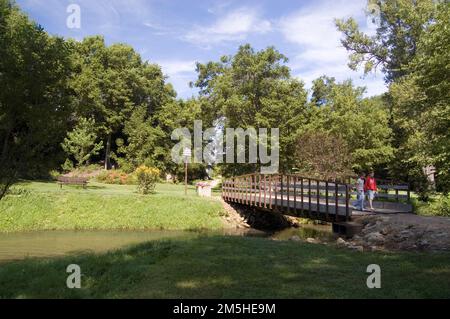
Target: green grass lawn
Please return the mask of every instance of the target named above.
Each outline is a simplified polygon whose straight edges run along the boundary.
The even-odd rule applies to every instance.
[[[448,298],[450,294],[450,254],[374,253],[361,253],[324,245],[304,244],[287,241],[276,241],[260,238],[213,236],[192,236],[183,240],[177,239],[150,242],[117,251],[99,255],[92,254],[71,256],[53,259],[30,259],[0,265],[0,297],[9,298],[239,298]],[[81,289],[68,289],[65,284],[68,274],[64,271],[69,264],[79,264],[82,274]],[[368,289],[366,285],[367,276],[366,269],[369,264],[378,264],[381,268],[381,289]]]
[[[0,298],[351,298],[448,298],[450,294],[450,253],[360,253],[332,246],[272,240],[263,238],[234,237],[190,233],[170,240],[156,240],[106,253],[81,253],[55,258],[31,258],[19,261],[0,263]],[[169,229],[174,230],[201,229],[216,230],[222,228],[220,216],[224,211],[219,201],[196,197],[194,188],[189,188],[189,196],[185,197],[183,185],[159,184],[155,195],[145,196],[137,194],[134,186],[125,186],[91,183],[88,189],[66,186],[61,190],[56,183],[29,182],[20,184],[13,194],[0,201],[0,232],[11,232],[45,230]],[[67,289],[66,284],[68,264],[79,264],[82,272],[82,289]],[[379,264],[382,272],[382,289],[368,289],[366,285],[368,264]]]
[[[184,196],[184,185],[158,184],[156,190],[156,194],[144,196],[136,193],[136,186],[111,185],[96,183],[90,183],[87,189],[75,186],[65,186],[61,190],[56,183],[44,182],[28,182],[16,186],[23,192],[15,192],[19,195],[9,195],[0,202],[0,232],[10,232],[48,230],[153,229],[187,230],[202,229],[218,229],[222,227],[220,215],[223,211],[221,204],[216,200],[197,197],[193,187],[189,187],[189,196]]]

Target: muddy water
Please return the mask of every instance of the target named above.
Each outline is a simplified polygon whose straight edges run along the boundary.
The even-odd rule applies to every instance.
[[[331,226],[323,225],[303,225],[298,228],[289,228],[276,233],[271,236],[272,238],[280,240],[288,240],[293,237],[297,236],[301,239],[305,240],[309,238],[312,238],[320,240],[320,242],[329,242],[334,241],[335,238],[332,232]]]
[[[311,238],[318,238],[322,240],[331,236],[331,231],[326,226],[307,226],[296,229],[287,229],[274,234],[270,234],[253,230],[234,230],[191,232],[185,231],[166,231],[162,230],[142,231],[50,231],[0,234],[0,263],[32,257],[54,257],[61,256],[73,253],[88,252],[104,252],[144,242],[165,239],[190,239],[202,235],[218,235],[255,237],[270,237],[282,240],[286,240],[294,236],[298,236],[304,239]]]
[[[189,239],[201,235],[222,235],[245,236],[265,236],[265,234],[260,232],[250,230],[246,231],[231,230],[227,231],[206,232],[173,231],[155,230],[150,231],[48,231],[0,234],[0,262],[24,259],[28,257],[52,257],[61,256],[72,253],[89,252],[104,252],[144,242],[165,239]]]

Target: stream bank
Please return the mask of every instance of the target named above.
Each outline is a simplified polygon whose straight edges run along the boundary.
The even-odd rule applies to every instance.
[[[450,251],[450,218],[420,216],[413,214],[384,214],[355,217],[352,222],[361,225],[361,231],[351,238],[339,237],[331,232],[331,225],[301,226],[300,219],[273,213],[250,210],[238,205],[230,205],[223,202],[226,213],[224,220],[226,227],[240,229],[249,229],[253,228],[272,233],[272,240],[286,240],[326,245],[330,244],[362,252],[367,251]]]
[[[376,250],[399,251],[450,251],[450,218],[442,217],[432,217],[420,216],[413,214],[392,214],[390,215],[376,215],[360,217],[353,220],[357,223],[360,223],[363,227],[360,233],[347,240],[343,239],[338,239],[338,245],[358,250],[368,250],[372,251]]]

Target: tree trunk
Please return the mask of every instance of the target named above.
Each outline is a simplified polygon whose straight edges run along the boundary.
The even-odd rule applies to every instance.
[[[9,137],[11,133],[11,130],[8,130],[5,137],[2,149],[2,152],[0,157],[0,161],[3,162],[6,158],[7,153],[8,149],[8,143]]]
[[[109,170],[110,168],[110,158],[111,140],[111,134],[108,135],[108,136],[106,148],[105,153],[105,170]]]

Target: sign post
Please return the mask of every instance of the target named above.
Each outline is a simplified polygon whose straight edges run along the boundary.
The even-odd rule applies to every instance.
[[[183,154],[185,165],[185,195],[187,195],[187,190],[188,174],[188,162],[191,157],[192,154],[191,149],[186,147],[184,150]]]

